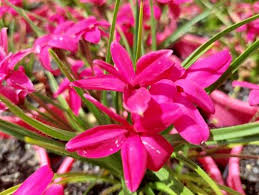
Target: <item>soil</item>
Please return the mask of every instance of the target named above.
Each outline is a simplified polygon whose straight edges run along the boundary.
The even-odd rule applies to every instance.
[[[68,184],[65,188],[65,195],[84,195],[88,189],[92,185],[89,183],[70,183],[72,184]],[[73,165],[71,172],[82,172],[92,174],[97,174],[101,172],[101,170],[99,166],[94,166],[90,164],[85,163],[78,161],[76,161]],[[104,184],[97,184],[92,188],[91,189],[87,194],[88,195],[94,195],[99,194],[108,187],[109,187],[109,184],[108,184],[102,183]]]
[[[0,137],[0,168],[1,166],[0,173],[0,192],[22,182],[35,171],[38,167],[38,161],[31,146],[13,138],[7,139],[1,139]]]
[[[245,184],[245,190],[247,195],[259,195],[259,159],[244,159],[240,161],[240,174],[242,179],[242,183]],[[259,156],[259,146],[255,145],[247,145],[249,146],[245,146],[242,153],[244,155],[252,155]]]

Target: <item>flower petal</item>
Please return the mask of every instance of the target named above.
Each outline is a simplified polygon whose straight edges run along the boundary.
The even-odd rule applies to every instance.
[[[176,97],[176,101],[181,104],[184,105],[186,114],[183,114],[179,119],[174,122],[174,126],[179,133],[184,139],[192,144],[200,144],[205,141],[209,138],[209,130],[208,126],[202,117],[199,112],[195,107],[194,105],[193,105],[182,96],[178,95],[180,96]]]
[[[141,88],[134,90],[130,89],[126,89],[123,94],[123,104],[125,108],[126,109],[131,112],[134,113],[141,115],[143,115],[144,111],[147,109],[149,101],[150,101],[151,97],[148,90],[142,87],[143,88]]]
[[[6,81],[8,84],[9,85],[15,88],[16,89],[18,89],[25,90],[25,91],[30,93],[34,91],[34,88],[32,83],[30,79],[26,76],[24,72],[20,69],[20,70],[12,72],[11,74]]]
[[[248,98],[249,102],[250,105],[253,106],[259,105],[259,90],[251,90],[251,91]]]
[[[58,90],[55,92],[53,96],[55,97],[53,98],[56,98],[67,89],[69,88],[70,81],[66,78],[60,83]]]
[[[248,82],[242,81],[233,81],[232,84],[233,87],[239,86],[251,89],[259,90],[259,85]]]
[[[67,35],[52,35],[51,38],[48,43],[48,46],[61,49],[67,50],[72,52],[76,52],[78,47],[78,39],[74,37]]]
[[[143,70],[149,66],[156,60],[162,56],[167,55],[165,56],[170,56],[172,54],[172,50],[157,50],[159,51],[148,52],[150,53],[146,54],[140,58],[137,62],[136,67],[136,74],[138,74],[142,72]]]
[[[8,39],[7,32],[7,28],[2,28],[0,34],[0,48],[1,46],[6,54],[8,53]]]
[[[134,85],[147,86],[161,79],[162,74],[166,72],[166,70],[168,70],[175,64],[173,60],[167,55],[163,55],[154,61],[142,71],[138,74],[136,75],[132,84]]]
[[[143,143],[145,147],[148,154],[147,168],[154,171],[158,171],[165,163],[169,158],[171,154],[173,151],[173,147],[168,143],[166,139],[159,135],[155,135],[153,136],[141,136],[142,143]]]
[[[78,80],[73,82],[74,85],[85,89],[92,90],[110,90],[114,91],[123,92],[125,85],[122,81],[113,76],[109,75],[102,75],[104,76],[99,76],[87,78],[88,79]]]
[[[33,50],[29,48],[29,49],[22,50],[10,56],[9,63],[9,67],[10,69],[14,69],[15,65],[26,56],[33,52]]]
[[[66,145],[66,150],[71,151],[77,151],[79,155],[89,158],[99,158],[106,157],[120,150],[121,146],[125,141],[126,139],[125,135],[128,131],[123,126],[119,125],[102,125],[104,126],[100,126],[90,129],[89,129],[75,137],[70,140]]]
[[[226,71],[229,66],[232,59],[230,52],[228,50],[224,50],[224,51],[219,52],[208,57],[199,60],[192,65],[186,72],[186,78],[193,81],[197,83],[200,87],[205,88],[212,84],[213,83]]]
[[[101,60],[95,60],[94,59],[93,64],[98,66],[106,71],[112,75],[116,77],[126,83],[127,83],[127,79],[126,81],[125,78],[121,75],[120,74],[120,73],[114,68],[115,67]]]
[[[42,194],[45,189],[46,189],[48,185],[51,181],[54,175],[51,169],[46,165],[47,166],[43,166],[40,168],[24,181],[23,183],[14,194],[15,195],[20,195],[37,194]]]
[[[214,105],[211,99],[207,93],[206,94],[205,90],[195,83],[194,82],[187,79],[175,81],[176,85],[177,85],[181,87],[189,100],[195,104],[196,104],[205,111],[209,113],[214,113],[215,111]]]
[[[117,68],[120,73],[124,79],[125,80],[129,83],[130,83],[133,78],[135,74],[133,69],[133,65],[131,61],[130,57],[127,52],[118,42],[114,41],[111,45],[111,52],[112,58],[116,68]]]
[[[85,40],[91,43],[96,44],[100,41],[101,37],[101,33],[99,29],[97,28],[99,27],[95,27],[95,28],[85,32],[83,36]]]
[[[77,93],[73,88],[70,88],[69,91],[69,105],[71,109],[74,113],[77,117],[78,116],[80,108],[81,108],[81,99],[79,95]]]
[[[122,160],[125,183],[129,190],[132,192],[136,191],[140,184],[143,178],[146,171],[147,161],[147,151],[146,151],[144,146],[141,141],[140,137],[136,135],[133,135],[128,137],[127,141],[122,145],[121,152],[121,156]]]
[[[64,195],[64,187],[60,184],[52,184],[44,193],[43,195]]]
[[[130,126],[128,122],[122,117],[116,113],[114,112],[110,109],[106,107],[91,96],[87,94],[85,94],[84,97],[89,101],[92,103],[99,109],[105,113],[110,117],[116,121],[117,121],[125,126]]]

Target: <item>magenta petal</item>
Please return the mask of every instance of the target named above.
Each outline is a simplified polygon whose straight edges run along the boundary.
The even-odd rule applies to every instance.
[[[199,60],[192,65],[186,72],[186,78],[193,81],[197,83],[200,87],[205,88],[212,84],[213,83],[226,71],[229,66],[232,59],[230,52],[228,50],[224,50],[224,51],[219,52],[208,57]]]
[[[155,135],[153,136],[141,136],[141,138],[142,142],[145,147],[148,154],[147,168],[154,171],[158,171],[165,163],[169,158],[172,152],[173,152],[173,148],[168,141],[161,136],[159,135]]]
[[[161,76],[175,64],[171,58],[167,55],[163,55],[154,61],[142,71],[138,74],[136,75],[132,84],[134,85],[147,86],[154,83],[161,79]]]
[[[72,83],[74,84],[74,85],[85,89],[92,90],[110,90],[114,91],[123,92],[125,85],[126,84],[119,79],[113,76],[109,75],[102,75],[104,76],[99,76],[87,78],[88,79],[78,80]]]
[[[94,65],[98,65],[98,66],[106,71],[112,75],[116,77],[126,83],[127,83],[127,79],[126,81],[125,78],[121,75],[120,74],[114,67],[114,66],[111,65],[101,60],[94,60],[93,63]]]
[[[51,169],[50,169],[47,165],[40,168],[36,171],[29,177],[27,178],[14,194],[15,195],[20,195],[37,194],[42,194],[47,187],[48,185],[51,181],[54,175]]]
[[[153,99],[150,100],[148,108],[144,113],[143,116],[138,115],[134,114],[133,113],[132,118],[134,122],[134,126],[137,132],[141,132],[153,134],[158,133],[164,130],[168,127],[182,115],[181,105],[166,101],[164,102],[158,101],[160,102],[158,102]]]
[[[7,28],[2,28],[0,34],[0,48],[1,46],[6,54],[8,53],[8,39],[7,32]]]
[[[87,94],[85,94],[84,97],[89,101],[92,103],[99,109],[105,113],[110,117],[116,121],[117,121],[122,124],[126,126],[130,126],[128,122],[122,117],[110,109],[106,107],[91,96]]]
[[[96,44],[100,41],[101,37],[101,33],[99,29],[97,28],[99,27],[95,27],[95,28],[90,30],[86,32],[85,33],[83,36],[85,40],[91,43]]]
[[[55,92],[53,96],[55,97],[53,98],[55,98],[62,93],[67,89],[69,88],[70,82],[66,77],[61,83],[59,86],[58,90]]]
[[[48,47],[43,47],[40,51],[39,55],[38,53],[39,60],[44,68],[49,71],[56,75],[58,72],[58,70],[53,70],[51,66],[51,62],[49,52],[48,50],[51,48]]]
[[[143,178],[146,171],[147,165],[147,152],[144,146],[141,141],[140,137],[136,135],[133,135],[128,137],[127,141],[122,145],[121,149],[121,153],[125,183],[128,189],[132,192],[136,191],[140,184]]]
[[[81,107],[81,99],[79,95],[77,93],[73,88],[70,88],[69,91],[69,105],[71,109],[74,113],[76,115],[80,114],[79,113],[79,111]]]
[[[68,35],[52,35],[51,38],[48,43],[48,46],[56,48],[58,48],[74,52],[77,51],[78,43],[78,39]]]
[[[179,87],[183,88],[184,93],[188,96],[186,97],[195,104],[196,104],[205,111],[209,113],[214,113],[215,111],[214,105],[211,99],[204,89],[202,88],[192,81],[185,79],[184,80],[180,80],[176,81],[176,85],[181,86]]]
[[[53,184],[42,194],[45,195],[64,195],[64,187],[60,184]]]
[[[149,101],[150,101],[151,97],[148,90],[142,87],[143,88],[141,88],[134,90],[130,89],[126,89],[123,94],[123,104],[126,109],[133,113],[140,114],[138,115],[143,115],[144,111],[147,109]]]
[[[129,84],[133,78],[135,74],[133,69],[133,65],[131,61],[130,57],[127,52],[118,42],[114,41],[111,46],[111,52],[112,58],[116,68],[117,68],[120,73],[125,79]]]
[[[250,105],[253,106],[259,105],[259,90],[253,89],[255,90],[251,90],[251,91],[248,98],[249,102]]]
[[[128,131],[123,126],[119,125],[102,125],[104,126],[100,126],[90,129],[89,129],[75,137],[70,140],[66,145],[66,150],[71,151],[77,151],[79,155],[89,158],[99,158],[106,157],[120,150],[121,146],[125,141],[126,138],[125,135]]]
[[[172,50],[160,50],[152,52],[151,52],[147,54],[146,54],[140,58],[137,62],[136,67],[136,74],[138,74],[142,72],[143,70],[149,66],[156,60],[162,56],[165,55],[169,57],[172,53]]]
[[[26,56],[33,52],[33,50],[31,49],[24,49],[26,50],[22,50],[10,56],[9,63],[9,68],[12,69],[14,68],[16,64]]]
[[[233,81],[232,84],[233,87],[239,86],[251,89],[259,90],[259,85],[254,84],[249,82],[241,81]]]
[[[20,70],[12,72],[8,79],[6,81],[8,84],[16,89],[20,89],[25,90],[28,92],[33,92],[34,90],[33,84],[32,84],[31,80],[27,77],[23,71]]]
[[[187,114],[183,114],[179,119],[174,122],[174,126],[179,133],[184,139],[192,144],[201,144],[201,143],[206,141],[209,137],[209,130],[208,126],[202,117],[197,109],[188,101],[182,96],[178,96],[176,101],[181,104],[185,105],[185,113]]]

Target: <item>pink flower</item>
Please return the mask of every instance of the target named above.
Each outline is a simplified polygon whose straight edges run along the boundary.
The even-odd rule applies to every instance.
[[[103,27],[105,28],[109,27],[109,23],[108,22],[103,20],[98,22],[94,16],[92,16],[80,21],[74,24],[67,30],[66,34],[70,34],[75,36],[77,38],[75,39],[80,39],[81,37],[88,42],[95,44],[97,44],[100,40],[102,35],[103,36],[108,36],[108,34],[99,27]]]
[[[101,104],[89,95],[85,95],[86,98],[93,103],[100,109],[112,118],[121,124],[104,125],[89,129],[70,140],[66,145],[66,149],[70,151],[76,151],[78,154],[87,158],[99,158],[106,157],[121,150],[121,155],[123,167],[125,182],[130,191],[135,192],[139,186],[143,178],[147,168],[154,171],[159,170],[168,159],[173,151],[172,147],[161,135],[154,133],[150,128],[148,133],[139,133],[140,130],[135,129],[135,127],[131,125],[123,118]]]
[[[31,49],[28,49],[20,51],[14,54],[10,53],[8,53],[8,45],[7,28],[2,28],[0,34],[0,94],[4,95],[6,97],[14,103],[17,104],[20,102],[23,102],[25,97],[30,93],[34,91],[33,85],[29,78],[26,75],[22,66],[20,66],[18,70],[14,70],[15,65],[23,58],[27,55],[31,53]],[[2,103],[0,103],[0,110],[2,111],[6,109],[5,105]]]
[[[172,51],[168,50],[163,50],[152,52],[141,57],[138,61],[136,65],[136,72],[134,72],[133,65],[129,56],[125,49],[117,42],[113,42],[111,46],[111,53],[113,60],[115,64],[115,67],[100,60],[95,60],[94,63],[98,65],[109,73],[108,75],[98,76],[82,80],[75,81],[74,84],[79,87],[87,89],[104,90],[111,90],[121,92],[123,92],[124,106],[126,109],[133,113],[142,114],[147,109],[148,103],[151,98],[149,92],[146,88],[150,85],[158,81],[165,71],[172,67],[174,63],[170,58]]]
[[[38,56],[39,60],[44,68],[49,71],[55,74],[59,74],[59,70],[53,70],[51,66],[51,61],[49,51],[49,49],[54,48],[62,49],[74,52],[77,50],[78,44],[78,40],[73,37],[72,35],[62,34],[53,34],[49,35],[45,35],[37,39],[34,44],[33,49],[34,53]]]
[[[95,5],[100,6],[104,4],[105,2],[106,4],[106,0],[80,0],[80,2],[85,3],[91,3]]]
[[[259,105],[259,85],[253,84],[248,82],[240,81],[233,81],[232,85],[235,87],[236,86],[240,86],[245,87],[251,89],[252,89],[249,94],[248,101],[251,106],[254,106]]]
[[[14,194],[15,195],[20,195],[45,194],[44,192],[49,191],[47,190],[46,190],[52,179],[54,175],[51,169],[46,165],[47,166],[43,166],[36,171],[29,177],[27,178]],[[61,193],[56,193],[59,195],[61,195]]]
[[[77,114],[78,116],[81,105],[81,99],[80,97],[75,90],[68,79],[64,79],[62,83],[60,85],[58,89],[54,95],[54,99],[55,98],[66,90],[68,90],[69,94],[69,105],[72,110],[76,116]]]

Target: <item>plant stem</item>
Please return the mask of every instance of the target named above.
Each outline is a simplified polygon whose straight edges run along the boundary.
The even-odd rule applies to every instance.
[[[143,21],[143,0],[141,0],[140,5],[139,11],[138,26],[137,42],[136,54],[135,57],[135,62],[134,64],[135,66],[138,59],[141,55],[142,39]]]
[[[154,50],[155,51],[157,46],[156,45],[156,22],[154,14],[154,7],[153,0],[149,0],[150,4],[151,14],[151,19],[150,17],[151,23],[151,28],[152,44],[152,50]]]
[[[113,15],[112,24],[109,35],[109,39],[107,51],[106,61],[107,63],[111,63],[111,54],[110,50],[111,44],[114,38],[115,30],[116,22],[119,8],[120,4],[120,0],[116,0],[114,11]]]

